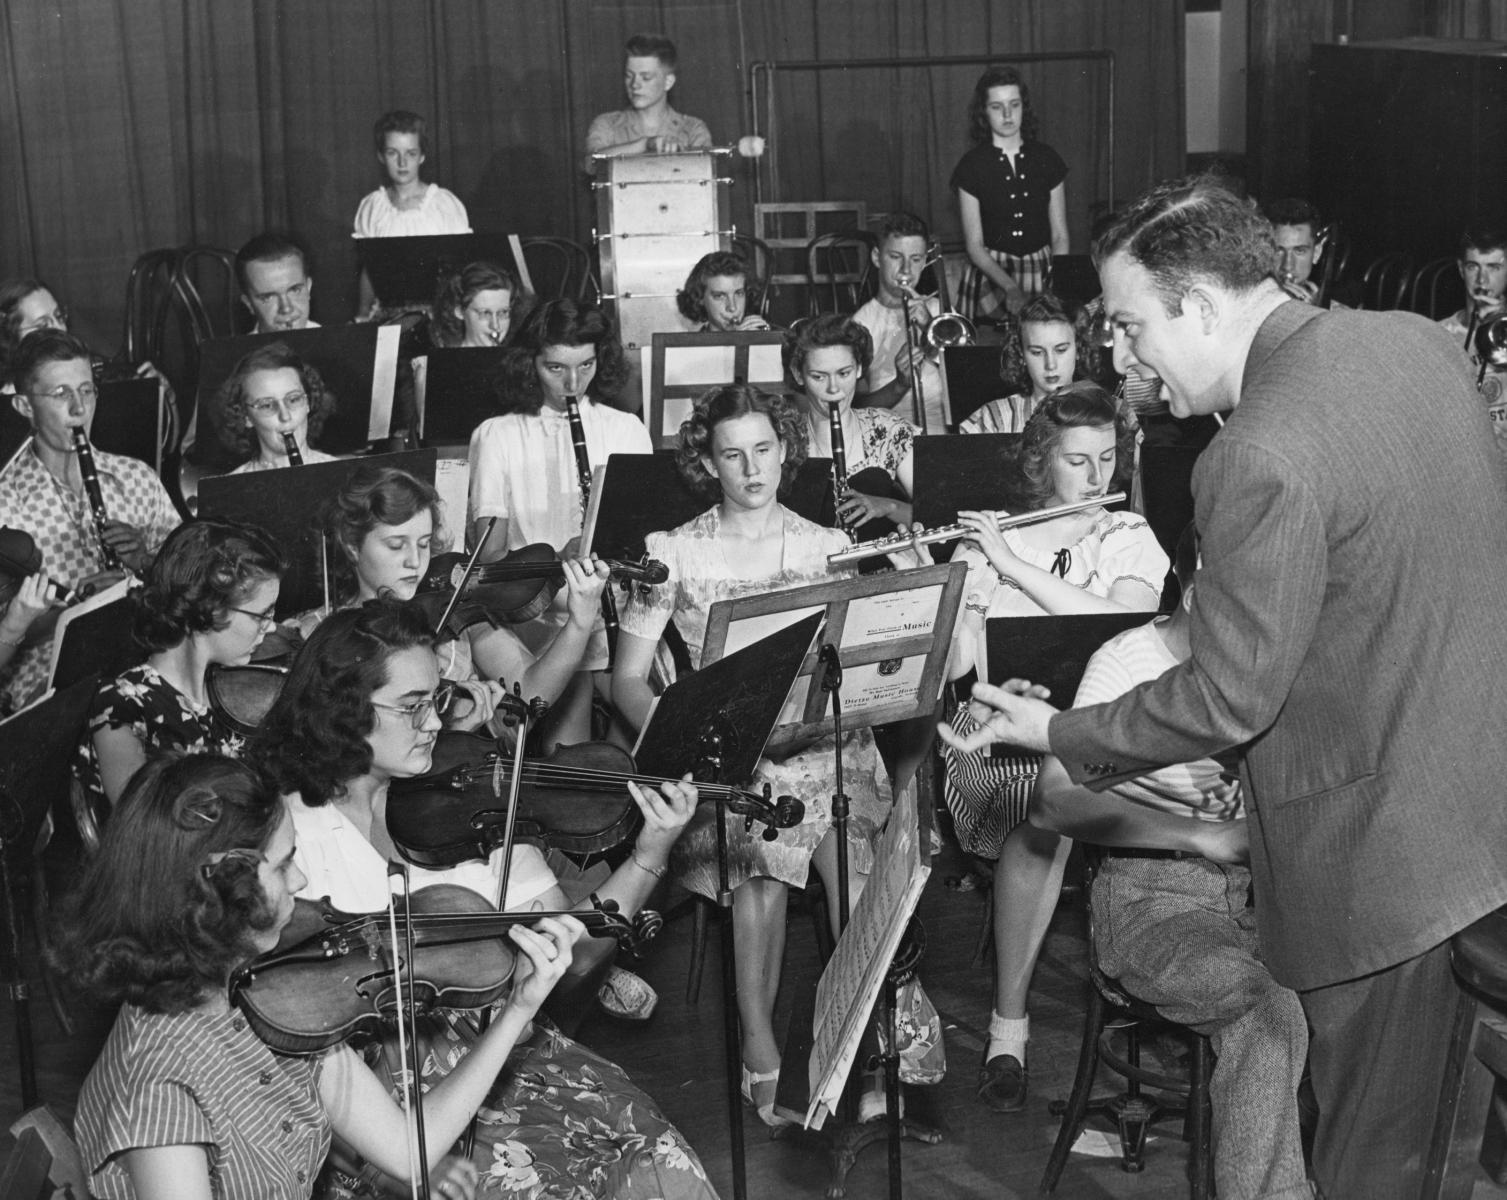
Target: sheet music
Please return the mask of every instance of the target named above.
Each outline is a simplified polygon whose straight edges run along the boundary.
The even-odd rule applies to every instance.
[[[379,326],[375,352],[368,431],[368,437],[374,441],[386,438],[390,435],[399,346],[402,330],[401,326],[395,324]]]
[[[875,849],[875,866],[817,987],[809,1077],[811,1102],[805,1117],[806,1128],[819,1128],[838,1103],[883,980],[930,873],[929,858],[922,853],[915,788],[908,788],[898,799]]]

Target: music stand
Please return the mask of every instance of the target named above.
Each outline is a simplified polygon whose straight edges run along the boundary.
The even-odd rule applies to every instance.
[[[235,449],[227,431],[228,414],[221,411],[219,391],[244,356],[256,349],[280,341],[316,371],[337,402],[317,438],[318,449],[334,454],[354,453],[389,435],[401,327],[394,325],[359,324],[210,339],[201,344],[197,404],[197,432],[189,460],[209,473],[231,471],[245,457]]]
[[[96,449],[139,459],[161,475],[166,412],[161,381],[153,376],[107,380],[99,384],[99,396],[90,430],[90,440]]]
[[[1148,623],[1155,614],[1145,612],[1004,617],[989,617],[985,623],[985,671],[988,682],[994,683],[1016,677],[1049,687],[1053,704],[1063,707],[1071,706],[1089,659],[1109,639],[1125,631]],[[989,747],[991,756],[1017,756],[1033,752],[1002,744]]]
[[[483,421],[499,414],[502,368],[506,350],[501,347],[443,348],[429,351],[419,407],[420,431],[425,445],[468,445],[473,431]]]
[[[276,610],[280,619],[326,603],[325,580],[328,565],[322,557],[321,519],[328,503],[346,487],[352,475],[364,467],[395,467],[433,484],[436,476],[436,451],[427,449],[305,465],[300,468],[213,477],[202,480],[199,487],[199,514],[253,523],[268,532],[289,557],[289,570],[284,574]]]
[[[1004,395],[1007,390],[1000,376],[1000,348],[995,345],[948,346],[942,353],[942,364],[955,428],[989,402]]]
[[[52,643],[51,689],[61,691],[90,674],[112,680],[130,667],[144,661],[146,654],[134,640],[133,630],[135,606],[129,594],[129,581],[122,580],[92,596],[63,610],[59,617]]]
[[[711,388],[732,383],[750,383],[767,392],[794,394],[795,390],[783,367],[782,352],[785,334],[777,329],[760,331],[653,333],[650,347],[645,348],[644,376],[648,381],[647,426],[657,448],[674,446],[682,423],[689,415],[695,399]]]
[[[814,613],[671,685],[660,697],[634,751],[639,771],[673,779],[710,761],[717,782],[742,786],[750,779],[805,659],[810,655],[822,624],[822,614]],[[739,1068],[741,1060],[731,888],[728,871],[727,811],[720,807],[716,813],[719,925],[723,992],[726,1084],[735,1197],[745,1196],[746,1179]]]
[[[1053,256],[1050,273],[1050,289],[1067,307],[1070,312],[1086,304],[1101,294],[1102,288],[1097,271],[1090,254],[1067,254]]]
[[[971,435],[928,435],[915,437],[913,444],[913,474],[914,478],[913,519],[928,530],[954,525],[961,510],[998,510],[1005,506],[1001,480],[1013,470],[1013,458],[1020,434],[975,434]]]
[[[672,450],[658,450],[651,454],[613,454],[597,471],[583,528],[582,549],[602,557],[635,560],[644,555],[646,534],[677,528],[709,509],[710,497],[691,490],[680,473]],[[807,519],[830,528],[836,525],[833,507],[829,459],[808,459],[798,470],[787,494],[780,501],[788,508]]]
[[[0,723],[0,903],[4,910],[3,965],[14,1010],[22,1107],[28,1110],[38,1102],[35,1058],[30,1015],[30,986],[22,974],[21,926],[11,871],[12,850],[32,851],[44,837],[50,837],[52,804],[68,796],[74,752],[84,729],[87,713],[101,679],[97,674],[84,677],[65,690],[52,693]]]
[[[432,306],[443,280],[473,261],[489,261],[512,269],[527,292],[534,292],[524,257],[520,237],[493,232],[356,239],[357,259],[385,308]]]

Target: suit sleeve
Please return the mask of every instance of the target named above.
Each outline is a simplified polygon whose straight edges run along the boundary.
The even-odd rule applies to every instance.
[[[1198,573],[1192,615],[1192,659],[1110,703],[1060,713],[1052,718],[1049,733],[1052,749],[1076,782],[1102,788],[1162,766],[1193,761],[1251,740],[1271,725],[1285,701],[1313,639],[1326,586],[1327,544],[1323,512],[1311,487],[1288,462],[1266,450],[1220,436],[1204,453],[1194,476],[1195,506],[1202,535],[1202,567]]]

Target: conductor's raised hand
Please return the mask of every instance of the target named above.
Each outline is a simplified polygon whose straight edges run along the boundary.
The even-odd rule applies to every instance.
[[[973,687],[969,713],[981,728],[962,736],[946,722],[939,724],[938,732],[943,741],[961,752],[970,753],[996,743],[1009,744],[1042,754],[1051,753],[1048,732],[1050,719],[1058,710],[1046,702],[1050,690],[1025,680],[1013,678],[998,686],[977,682]]]

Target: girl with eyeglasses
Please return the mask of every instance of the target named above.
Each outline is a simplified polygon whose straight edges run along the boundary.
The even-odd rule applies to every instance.
[[[144,587],[135,594],[134,637],[147,658],[101,686],[93,702],[75,764],[75,776],[90,813],[100,820],[119,799],[132,775],[155,752],[172,750],[239,755],[243,740],[212,710],[206,688],[210,666],[247,663],[270,629],[286,563],[279,548],[265,532],[253,526],[222,520],[200,520],[179,527],[168,537],[146,574]]]
[[[285,793],[297,833],[297,870],[307,879],[298,894],[311,898],[326,897],[345,912],[384,908],[389,886],[387,863],[399,854],[388,832],[388,810],[405,799],[392,793],[393,781],[424,775],[432,766],[446,695],[429,625],[418,608],[389,598],[336,612],[318,626],[296,658],[284,687],[248,750],[248,757]],[[526,1033],[488,1092],[472,1155],[481,1175],[480,1195],[584,1200],[662,1197],[666,1200],[712,1200],[715,1195],[695,1154],[656,1106],[618,1067],[542,1022]],[[628,915],[636,914],[665,873],[670,849],[694,812],[698,795],[690,782],[673,782],[655,791],[627,785],[644,821],[628,856],[596,892]],[[428,1088],[463,1068],[481,1045],[472,1014],[438,1011],[422,1016],[418,1035]],[[541,851],[521,843],[513,848],[502,909],[557,911],[570,908]],[[412,886],[457,883],[498,904],[504,858],[500,851],[445,871],[412,870]],[[585,978],[612,946],[599,938],[576,943],[567,979]],[[402,1076],[395,1036],[369,1048],[368,1062],[384,1081]],[[366,1166],[338,1147],[332,1161],[344,1175],[359,1176]]]
[[[311,446],[334,411],[337,399],[324,384],[317,370],[302,360],[285,342],[278,341],[257,348],[240,359],[216,396],[217,426],[221,440],[242,462],[232,473],[237,474],[290,466],[286,437],[291,434],[304,464],[332,461],[334,457]]]

